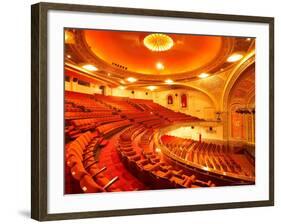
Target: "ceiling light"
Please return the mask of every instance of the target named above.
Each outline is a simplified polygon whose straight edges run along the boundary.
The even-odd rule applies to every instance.
[[[72,55],[67,55],[67,59],[68,57],[70,60],[71,56]]]
[[[111,76],[111,73],[106,74],[109,76]]]
[[[174,83],[174,81],[170,79],[168,79],[164,81],[166,82],[164,83],[170,84]]]
[[[124,86],[119,86],[119,89],[123,90],[127,88]]]
[[[164,65],[160,62],[156,63],[156,68],[159,70],[163,70],[164,69]]]
[[[95,66],[90,64],[87,64],[81,67],[89,71],[97,71],[98,70],[96,66],[95,68]]]
[[[132,83],[137,81],[137,79],[133,77],[129,77],[128,79],[127,77],[127,82],[128,80],[131,84]]]
[[[235,62],[240,60],[243,56],[244,55],[237,53],[235,53],[233,54],[227,58],[227,62]]]
[[[152,91],[158,88],[155,86],[149,86],[146,88]]]
[[[202,74],[198,75],[198,77],[203,79],[204,78],[210,77],[209,76],[209,74],[207,73],[200,73]]]
[[[250,38],[246,38],[246,41],[250,41],[252,39]]]
[[[121,84],[125,84],[125,81],[123,80],[120,81]]]
[[[174,44],[173,39],[167,35],[166,34],[154,33],[152,34],[150,34],[144,38],[143,42],[146,48],[147,47],[149,50],[158,52],[165,51],[166,51],[172,48]]]

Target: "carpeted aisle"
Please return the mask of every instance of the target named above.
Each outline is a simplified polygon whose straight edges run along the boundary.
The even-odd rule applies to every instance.
[[[105,167],[103,166],[107,167],[107,169],[104,173],[107,178],[111,179],[118,175],[119,179],[116,183],[117,186],[123,191],[144,190],[148,188],[129,172],[123,164],[119,157],[119,156],[115,147],[120,133],[115,135],[110,138],[107,145],[103,148],[102,148],[98,159],[100,168]]]

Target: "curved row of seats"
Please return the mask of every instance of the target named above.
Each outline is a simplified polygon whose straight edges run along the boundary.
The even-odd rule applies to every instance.
[[[105,177],[103,173],[106,169],[106,167],[99,169],[97,165],[98,162],[95,157],[96,152],[98,145],[100,145],[102,141],[102,138],[94,136],[91,132],[86,132],[78,137],[77,139],[69,144],[66,150],[65,156],[67,165],[71,171],[71,175],[75,180],[79,181],[81,189],[85,192],[90,193],[96,192],[115,191],[121,191],[113,185],[117,180],[118,182],[118,177],[114,177],[114,178],[110,180]]]
[[[240,155],[232,154],[229,149],[224,145],[217,144],[204,142],[195,141],[191,139],[185,139],[173,136],[164,135],[161,138],[163,144],[168,148],[170,153],[184,160],[197,164],[206,168],[209,170],[212,170],[223,173],[231,173],[240,175],[254,177],[254,167],[250,164],[245,163],[240,164],[235,158]]]
[[[97,101],[101,102],[106,105],[113,109],[117,110],[118,111],[129,112],[127,111],[134,112],[138,112],[139,110],[135,107],[127,102],[128,98],[124,97],[108,96],[97,94],[95,94],[94,97]]]
[[[110,136],[115,133],[122,129],[131,125],[131,122],[127,120],[123,120],[123,121],[114,122],[98,126],[96,129],[100,134],[106,137]]]
[[[105,107],[104,106],[104,105],[94,99],[92,95],[82,93],[67,91],[65,93],[65,100],[66,104],[68,104],[70,103],[76,106],[77,107],[83,108],[85,111],[85,109],[88,111],[101,111],[105,112],[110,110],[109,108]]]
[[[141,137],[139,145],[144,148],[139,152],[132,146],[132,142],[135,137],[135,133],[139,131],[139,127],[131,127],[121,134],[119,139],[118,150],[123,161],[128,168],[145,183],[149,185],[153,188],[161,189],[170,188],[186,188],[204,186],[216,186],[210,181],[206,182],[195,179],[197,178],[193,175],[189,176],[184,173],[183,170],[174,168],[163,160],[156,153],[149,149],[151,137],[152,130],[145,131]]]

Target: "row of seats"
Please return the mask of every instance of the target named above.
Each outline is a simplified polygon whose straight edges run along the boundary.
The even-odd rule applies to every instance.
[[[83,111],[82,108],[78,107],[77,107],[72,103],[65,103],[65,112],[79,112]]]
[[[117,132],[119,130],[131,125],[131,122],[127,120],[121,120],[123,121],[113,122],[112,122],[108,124],[101,125],[96,128],[97,131],[104,136],[107,136]]]
[[[142,152],[137,152],[132,145],[132,138],[134,140],[135,132],[139,130],[139,127],[133,127],[128,129],[120,135],[118,147],[119,152],[122,159],[126,166],[147,184],[151,185],[155,188],[175,188],[207,186],[216,186],[210,181],[206,182],[195,179],[197,178],[193,175],[189,176],[184,174],[183,170],[174,168],[169,164],[162,160],[158,154],[154,152],[149,150],[149,146],[151,141],[152,130],[145,131],[142,136],[139,144],[142,148]]]
[[[139,112],[139,109],[130,104],[127,100],[129,98],[121,97],[106,96],[104,95],[96,94],[95,93],[94,98],[100,102],[101,102],[110,107],[113,109],[124,112]]]
[[[129,102],[140,108],[142,108],[142,110],[151,112],[156,115],[160,116],[160,117],[165,119],[170,122],[186,122],[195,121],[199,121],[201,120],[197,118],[183,113],[173,111],[160,105],[155,103],[151,100],[137,99],[128,99],[128,103]]]
[[[77,107],[83,108],[83,110],[90,111],[98,111],[105,112],[111,110],[108,108],[103,104],[95,100],[92,95],[74,92],[66,91],[65,94],[65,101],[68,105],[70,103],[76,106]]]
[[[186,161],[197,164],[201,166],[205,169],[212,170],[223,173],[231,173],[240,175],[245,176],[254,176],[254,171],[253,167],[243,167],[243,164],[239,164],[239,162],[235,160],[235,154],[231,152],[225,145],[196,141],[189,139],[185,139],[177,137],[164,135],[161,138],[162,143],[168,148],[170,153]]]
[[[99,117],[92,118],[86,119],[82,119],[72,120],[72,125],[73,125],[77,128],[83,130],[88,130],[96,126],[97,126],[108,123],[113,122],[120,121],[122,120],[120,116],[121,115],[109,115],[111,116]]]
[[[65,118],[66,120],[73,119],[77,119],[90,118],[99,117],[110,116],[114,113],[111,111],[102,112],[100,111],[96,111],[94,112],[65,112]]]
[[[72,177],[80,183],[80,186],[83,191],[89,193],[97,192],[114,191],[121,191],[113,185],[118,180],[118,176],[117,176],[110,180],[105,177],[103,173],[106,169],[104,166],[101,170],[97,165],[98,162],[95,157],[96,152],[97,148],[102,142],[102,138],[95,136],[93,136],[91,132],[86,132],[78,137],[77,139],[69,144],[66,150],[66,163],[69,168],[71,172]]]

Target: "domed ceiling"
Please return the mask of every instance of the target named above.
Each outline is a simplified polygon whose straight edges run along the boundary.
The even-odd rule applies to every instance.
[[[91,78],[92,77],[105,83],[112,87],[122,85],[128,88],[145,88],[150,85],[156,86],[160,89],[183,85],[188,82],[220,74],[225,73],[236,65],[245,56],[250,52],[254,50],[255,44],[254,38],[240,37],[234,37],[212,36],[185,34],[156,33],[142,32],[99,30],[65,29],[65,61],[66,67],[84,72]],[[238,53],[241,57],[236,61],[228,61],[229,57]],[[150,37],[150,42],[144,41]]]
[[[144,74],[175,74],[193,71],[206,65],[215,59],[218,55],[222,46],[222,38],[215,36],[201,36],[189,35],[169,34],[168,36],[172,39],[174,44],[169,50],[160,52],[156,51],[152,51],[144,45],[144,38],[149,35],[149,33],[139,32],[115,32],[101,31],[88,30],[84,31],[85,39],[92,52],[98,57],[109,64],[115,64],[124,66],[129,71]],[[157,63],[161,63],[163,65],[162,69],[157,69]]]

